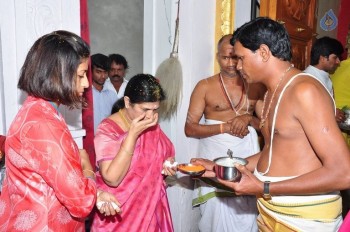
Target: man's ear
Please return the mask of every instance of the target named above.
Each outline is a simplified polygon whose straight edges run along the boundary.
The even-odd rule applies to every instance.
[[[329,58],[325,56],[320,55],[318,63],[319,64],[326,62],[330,59]]]
[[[260,56],[262,57],[262,61],[265,62],[267,62],[269,59],[271,55],[271,52],[268,46],[264,44],[261,44],[258,51]]]

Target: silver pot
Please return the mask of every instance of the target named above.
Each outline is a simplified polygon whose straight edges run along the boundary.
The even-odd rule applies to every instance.
[[[241,174],[234,165],[237,163],[241,165],[245,165],[248,163],[245,159],[237,157],[231,157],[233,158],[227,157],[220,157],[215,159],[214,158],[215,165],[214,167],[217,178],[229,181],[239,181],[241,177]]]

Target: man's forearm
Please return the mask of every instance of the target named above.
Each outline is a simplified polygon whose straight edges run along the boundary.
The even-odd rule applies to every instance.
[[[251,117],[252,117],[249,124],[255,129],[255,130],[260,131],[259,125],[260,123],[260,119],[259,119],[255,116],[252,115]]]
[[[200,138],[204,138],[220,134],[225,133],[228,129],[229,131],[229,127],[227,123],[218,124],[208,125],[197,124],[191,123],[186,123],[185,128],[185,133],[187,137]]]

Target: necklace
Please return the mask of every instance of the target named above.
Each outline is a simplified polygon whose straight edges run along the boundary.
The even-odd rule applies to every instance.
[[[123,112],[123,110],[122,108],[119,112],[123,122],[127,128],[130,128],[130,124],[126,118]]]
[[[241,105],[242,102],[243,96],[246,91],[245,90],[245,85],[243,81],[243,87],[241,91],[241,96],[239,101],[235,107],[232,101],[229,96],[222,77],[221,72],[219,74],[220,79],[219,80],[226,99],[228,102],[231,108],[236,114],[237,116],[240,115],[239,112],[242,109],[243,105],[243,104]],[[239,105],[240,107],[240,104],[241,106],[238,110],[237,108]],[[247,93],[246,95],[246,99],[245,103],[247,100]],[[249,104],[248,105],[249,107]]]
[[[269,103],[266,112],[265,117],[264,115],[266,104],[266,102],[268,91],[265,93],[264,98],[263,105],[259,127],[261,130],[264,127],[266,120],[269,114],[272,103],[273,100],[276,92],[278,88],[285,76],[287,72],[289,72],[294,65],[292,63],[283,73],[279,80],[279,81],[276,86],[273,92]]]

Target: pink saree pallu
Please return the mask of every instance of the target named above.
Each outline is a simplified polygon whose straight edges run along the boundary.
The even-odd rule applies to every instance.
[[[339,232],[349,232],[350,230],[350,212],[348,213],[347,214],[341,226],[338,231]]]
[[[135,148],[131,164],[128,172],[118,187],[112,187],[105,184],[101,176],[97,174],[97,184],[98,188],[113,193],[121,204],[122,213],[114,216],[105,216],[97,212],[95,213],[92,226],[92,231],[126,231],[130,232],[137,231],[152,231],[172,232],[173,228],[163,175],[161,173],[164,161],[168,158],[174,155],[174,147],[158,125],[149,129],[139,136]],[[95,140],[96,156],[97,163],[104,160],[112,160],[118,152],[122,142],[125,138],[127,134],[119,126],[109,119],[105,119],[99,127]]]

